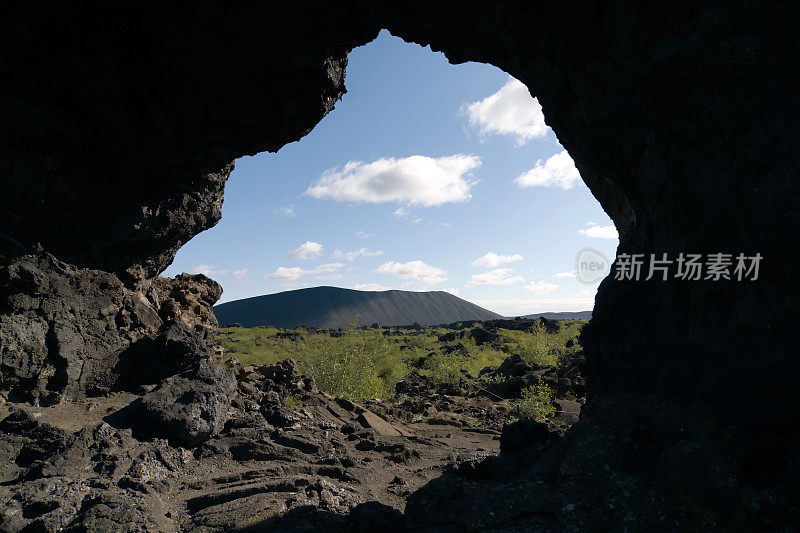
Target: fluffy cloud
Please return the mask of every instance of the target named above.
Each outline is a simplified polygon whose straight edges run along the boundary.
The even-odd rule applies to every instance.
[[[523,260],[523,256],[519,254],[507,255],[500,255],[493,252],[488,252],[483,256],[478,258],[470,264],[477,267],[492,268],[500,265]]]
[[[416,260],[405,263],[390,261],[378,267],[375,273],[391,274],[396,275],[403,279],[412,279],[418,282],[429,284],[435,284],[440,283],[448,279],[445,271],[439,268],[431,266],[420,260]]]
[[[415,155],[404,158],[382,158],[370,163],[351,161],[340,168],[335,168],[325,171],[319,181],[308,188],[306,194],[316,198],[326,198],[338,201],[380,203],[396,201],[421,206],[437,206],[445,203],[467,201],[471,196],[470,190],[475,182],[467,179],[470,173],[481,166],[481,159],[473,155],[457,155],[435,158]]]
[[[538,295],[544,295],[548,294],[558,288],[557,285],[548,283],[543,281],[534,281],[524,286],[525,289]]]
[[[581,177],[572,159],[569,155],[566,150],[552,156],[542,163],[542,160],[538,160],[534,168],[517,177],[515,181],[519,187],[559,187],[566,190],[574,187],[577,183],[581,182]]]
[[[229,269],[217,269],[217,267],[213,265],[208,265],[202,264],[193,268],[191,272],[193,274],[202,274],[210,278],[214,276],[219,276],[224,275],[230,272]]]
[[[577,231],[581,234],[591,238],[614,239],[618,239],[619,237],[616,228],[612,225],[605,226],[597,225],[593,225],[587,229],[580,229]]]
[[[372,251],[364,247],[363,247],[358,250],[349,252],[343,252],[337,249],[333,252],[332,257],[333,259],[342,260],[346,260],[351,262],[360,257],[371,257],[382,256],[385,252],[380,250]]]
[[[293,206],[283,206],[278,208],[273,211],[274,216],[278,218],[292,218],[296,216],[296,214]]]
[[[514,270],[509,268],[498,268],[485,273],[472,275],[468,286],[481,285],[511,285],[520,282],[524,282],[524,278],[521,276],[513,274]]]
[[[575,278],[579,277],[577,271],[572,271],[560,272],[555,274],[554,277],[561,278]]]
[[[369,233],[363,230],[358,230],[355,234],[357,238],[362,239],[366,239],[371,237],[374,235],[371,233]]]
[[[246,277],[248,273],[248,269],[246,268],[241,268],[243,269],[236,270],[232,272],[232,274],[235,278],[240,279]]]
[[[338,279],[338,274],[336,278],[330,277],[344,266],[342,263],[330,263],[321,265],[311,269],[304,269],[300,267],[279,267],[273,272],[264,276],[267,278],[282,281],[294,281],[305,276],[314,276],[316,279]]]
[[[454,295],[458,295],[460,291],[460,289],[456,288],[447,288],[445,289],[441,289],[442,291],[447,292]]]
[[[321,255],[323,248],[322,244],[311,241],[306,241],[297,248],[288,253],[287,256],[291,258],[304,260],[317,258]]]
[[[517,146],[522,145],[532,139],[545,136],[549,129],[545,122],[542,108],[537,99],[531,96],[526,86],[516,79],[509,77],[505,85],[497,92],[482,100],[471,103],[461,109],[468,116],[470,125],[478,130],[481,135],[485,136],[493,134],[514,136]]]
[[[381,291],[390,290],[390,288],[376,283],[364,283],[360,284],[356,284],[351,286],[350,288],[355,290],[368,291]]]

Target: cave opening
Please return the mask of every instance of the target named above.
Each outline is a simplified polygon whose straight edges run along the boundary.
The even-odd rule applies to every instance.
[[[618,241],[617,230],[584,183],[566,151],[545,122],[541,107],[522,83],[493,66],[475,63],[451,65],[443,55],[383,32],[374,41],[348,53],[347,92],[332,111],[303,138],[280,149],[238,159],[227,183],[221,221],[183,246],[164,275],[203,274],[220,283],[225,292],[214,310],[221,327],[217,335],[222,363],[231,368],[274,363],[291,356],[323,392],[358,402],[414,435],[437,440],[462,459],[499,452],[498,438],[504,424],[522,418],[549,422],[555,435],[576,422],[586,394],[580,334],[602,277],[580,280],[576,263],[582,249],[613,259]],[[447,292],[468,302],[434,303],[440,315],[403,302],[370,303],[377,311],[351,303],[348,297],[319,286],[353,289],[389,301],[386,291]],[[354,317],[366,329],[359,332],[340,333]],[[339,369],[325,363],[314,351],[342,361]],[[513,318],[546,313],[551,322]],[[471,304],[481,306],[472,311],[438,309]],[[458,425],[481,427],[485,433],[464,433]],[[396,305],[398,310],[389,313],[379,305]],[[419,479],[411,479],[410,489],[419,489]]]
[[[441,54],[394,37],[384,30],[376,40],[349,53],[346,93],[334,110],[300,141],[283,146],[277,154],[263,153],[239,159],[228,181],[221,222],[184,245],[164,275],[203,273],[222,284],[224,291],[216,312],[221,325],[343,328],[354,317],[337,308],[304,315],[293,308],[313,303],[297,292],[297,301],[277,309],[264,311],[253,304],[240,312],[238,300],[323,285],[366,291],[445,291],[489,310],[497,318],[556,312],[570,319],[589,318],[601,275],[586,282],[578,277],[576,258],[587,247],[613,259],[618,239],[615,227],[583,183],[569,156],[545,122],[541,107],[521,83],[491,65],[472,63],[453,65]],[[472,317],[464,309],[438,315],[408,308],[391,317],[384,314],[359,316],[361,326],[437,325],[493,317],[481,309]],[[476,360],[468,364],[474,379],[483,366],[498,366],[510,354],[521,352],[523,342],[509,338],[509,345],[488,355],[473,344]],[[557,364],[556,349],[532,348],[529,339],[526,354],[542,363]],[[409,371],[422,367],[426,357],[421,348],[402,358]],[[229,349],[251,363],[258,359],[252,349],[238,350],[228,330],[224,339]],[[382,380],[398,380],[402,375],[384,370]],[[578,344],[577,336],[564,333],[563,341]],[[266,353],[262,362],[274,362],[275,354]],[[390,393],[395,383],[386,383],[382,390]]]
[[[581,249],[590,248],[613,260],[618,240],[615,226],[581,179],[574,163],[546,123],[539,104],[517,80],[491,65],[479,63],[451,65],[444,55],[394,37],[384,30],[376,40],[349,53],[347,91],[334,110],[302,139],[284,146],[276,154],[265,152],[239,158],[226,186],[222,221],[184,244],[164,274],[205,273],[223,285],[222,302],[285,290],[329,283],[356,289],[450,290],[507,317],[552,311],[591,311],[599,278],[586,285],[577,280],[576,261]]]

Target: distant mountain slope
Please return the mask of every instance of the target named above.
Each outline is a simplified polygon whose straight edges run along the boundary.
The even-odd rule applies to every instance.
[[[590,320],[592,317],[592,311],[579,311],[575,312],[549,312],[525,315],[520,318],[536,319],[542,317],[551,320]]]
[[[221,326],[237,323],[247,327],[263,325],[290,328],[302,325],[326,328],[343,327],[357,314],[361,325],[377,323],[382,326],[409,325],[415,323],[426,325],[443,324],[469,320],[489,320],[503,317],[446,292],[415,292],[395,290],[375,292],[329,287],[314,287],[233,301],[215,306],[214,312]]]

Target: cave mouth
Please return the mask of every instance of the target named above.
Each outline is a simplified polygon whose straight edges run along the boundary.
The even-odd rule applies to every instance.
[[[452,65],[441,55],[383,32],[372,42],[348,54],[347,92],[331,113],[305,137],[273,154],[265,153],[239,159],[227,183],[222,221],[183,246],[164,275],[204,274],[222,283],[225,312],[216,307],[220,325],[344,328],[353,317],[335,307],[320,291],[312,301],[298,293],[293,302],[280,304],[288,316],[236,300],[318,285],[332,285],[359,290],[444,291],[488,307],[490,311],[511,318],[539,313],[564,313],[563,318],[589,318],[600,277],[590,284],[580,281],[574,264],[581,249],[590,247],[612,257],[617,243],[615,228],[582,182],[573,162],[546,125],[540,106],[521,83],[487,64]],[[583,375],[575,361],[581,328],[575,323],[560,327],[558,346],[545,348],[560,326],[528,322],[491,324],[496,346],[461,326],[453,332],[406,333],[398,338],[402,348],[398,364],[425,375],[445,375],[438,351],[471,353],[463,365],[473,381],[486,366],[482,381],[514,379],[507,388],[495,383],[476,387],[489,398],[508,401],[501,409],[518,410],[521,389],[538,382],[536,364],[553,367],[549,390],[562,396],[552,407],[574,415],[584,397]],[[390,326],[451,324],[501,317],[481,310],[431,314],[420,308],[416,317],[409,308],[396,311],[395,316],[360,314],[361,326]],[[277,353],[294,356],[305,370],[320,374],[300,355],[275,346],[276,353],[238,345],[245,335],[227,327],[221,337],[229,365],[237,355],[246,364],[276,362]],[[382,394],[394,394],[395,382],[407,377],[388,365],[378,370]],[[277,343],[276,336],[294,334],[269,330],[254,341],[261,347]],[[525,242],[507,228],[538,227]],[[296,311],[303,305],[327,306],[329,315]],[[422,350],[420,338],[436,342],[437,337],[454,341]],[[335,394],[347,388],[318,383],[324,392]],[[511,354],[524,357],[495,371]],[[470,158],[462,168],[451,169],[457,158]],[[268,224],[281,229],[266,235],[260,229]],[[231,305],[249,306],[244,314],[231,311]],[[533,330],[550,340],[533,339]],[[289,175],[298,177],[281,181],[274,178]],[[571,379],[558,375],[575,372]],[[373,390],[359,383],[358,390]]]
[[[393,36],[384,30],[375,40],[349,53],[346,92],[333,111],[302,139],[284,146],[275,154],[264,152],[238,159],[226,186],[222,221],[184,244],[164,274],[203,273],[223,284],[222,302],[315,285],[335,285],[358,289],[450,290],[507,317],[543,312],[592,310],[598,278],[588,285],[577,281],[575,264],[580,251],[589,247],[612,259],[618,242],[615,226],[586,187],[567,152],[547,125],[539,104],[521,83],[491,65],[472,63],[452,66],[443,55]],[[514,227],[538,228],[521,240],[507,229]],[[268,234],[259,229],[269,226],[276,229]],[[424,263],[414,271],[414,260]],[[379,271],[389,261],[393,267]]]
[[[591,313],[599,277],[591,284],[580,282],[575,265],[580,250],[590,247],[612,257],[618,240],[613,224],[583,183],[573,163],[546,123],[539,104],[521,83],[488,64],[451,65],[442,55],[383,32],[372,42],[348,54],[347,92],[328,116],[300,141],[282,147],[277,154],[263,153],[239,159],[226,184],[223,217],[215,227],[199,234],[180,249],[164,275],[203,274],[222,284],[224,291],[215,313],[219,322],[220,361],[229,368],[274,363],[291,356],[321,391],[358,402],[401,427],[398,431],[446,443],[447,454],[461,461],[498,452],[501,427],[517,419],[547,421],[553,438],[577,421],[586,391],[578,318]],[[222,313],[219,305],[278,292],[306,289],[317,285],[332,285],[364,291],[444,291],[489,306],[489,310],[453,310],[444,318],[433,318],[423,309],[398,309],[393,323],[384,315],[357,316],[364,332],[350,332],[346,324],[353,318],[326,301],[322,291],[282,303],[287,318],[247,303],[250,316]],[[537,313],[565,313],[566,321],[502,320]],[[316,349],[342,360],[342,366],[360,364],[364,369],[337,369],[311,354]],[[538,227],[526,246],[507,228]],[[447,460],[428,449],[422,449],[419,466]],[[356,362],[336,344],[376,354]],[[331,308],[328,315],[297,312],[301,305]],[[482,428],[484,432],[464,433],[458,426]],[[266,235],[259,229],[268,225],[281,228]],[[257,328],[247,332],[231,325]],[[437,307],[455,304],[430,301]]]

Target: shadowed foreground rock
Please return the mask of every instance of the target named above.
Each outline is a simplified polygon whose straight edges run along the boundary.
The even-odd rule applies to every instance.
[[[209,354],[204,338],[214,325],[174,318],[192,298],[172,298],[178,308],[163,304],[156,278],[181,244],[219,219],[224,185],[235,157],[278,148],[308,133],[343,94],[347,51],[372,40],[384,26],[405,39],[444,51],[452,62],[479,61],[495,64],[523,82],[539,100],[550,125],[620,233],[619,254],[762,254],[758,281],[603,280],[584,342],[587,356],[587,405],[578,424],[560,441],[517,469],[497,468],[506,477],[448,474],[410,499],[404,516],[417,529],[478,527],[485,530],[537,527],[746,530],[797,526],[800,477],[800,362],[797,357],[798,253],[793,229],[800,225],[797,149],[800,141],[799,41],[792,38],[800,21],[796,3],[714,2],[418,2],[352,1],[305,5],[204,2],[129,2],[65,4],[33,1],[6,6],[1,29],[0,152],[0,313],[2,390],[12,398],[49,404],[155,383]],[[52,482],[55,493],[63,489],[63,509],[91,494],[79,515],[86,524],[122,524],[149,511],[111,495],[100,497],[68,477]],[[48,515],[47,506],[21,495],[11,503]],[[271,446],[243,437],[252,453],[275,454]],[[336,504],[314,516],[336,524]],[[156,368],[142,376],[116,370]]]
[[[148,433],[173,439],[180,444],[192,447],[201,444],[220,432],[228,418],[231,396],[236,388],[236,380],[231,372],[206,359],[200,361],[182,373],[166,379],[153,390],[141,397],[140,418],[137,422],[142,432]]]
[[[407,496],[438,476],[450,464],[475,464],[497,452],[503,413],[509,411],[506,401],[494,402],[474,393],[450,397],[423,390],[399,403],[394,401],[355,403],[319,392],[313,380],[300,374],[295,361],[288,359],[277,364],[235,368],[235,373],[204,360],[140,396],[123,392],[46,407],[17,404],[0,405],[0,531],[43,531],[227,531],[240,529],[256,531],[373,531],[379,526],[387,532],[404,530],[401,510]],[[419,403],[429,405],[426,415],[416,413]]]
[[[0,267],[0,335],[1,379],[3,388],[11,398],[49,404],[105,393],[117,389],[133,389],[143,384],[153,384],[211,353],[216,325],[211,309],[222,293],[220,285],[200,275],[184,275],[174,279],[161,278],[133,289],[127,288],[116,275],[101,271],[74,267],[43,251],[16,257]]]

